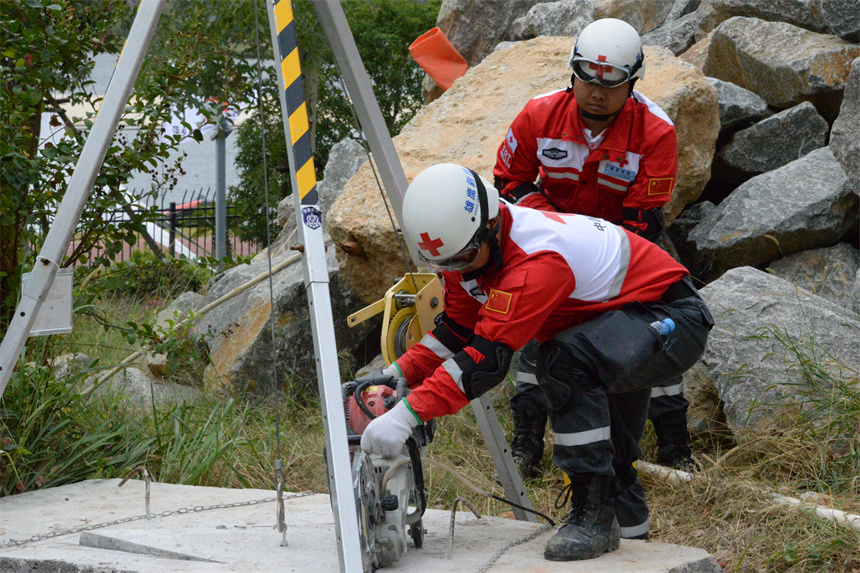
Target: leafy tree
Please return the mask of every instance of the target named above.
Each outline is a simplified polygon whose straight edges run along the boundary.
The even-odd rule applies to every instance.
[[[93,66],[89,53],[119,54],[134,14],[128,3],[122,0],[7,0],[0,3],[0,82],[0,114],[5,119],[0,126],[0,315],[0,326],[6,325],[14,308],[22,273],[31,266],[86,140],[85,128],[63,112],[62,103],[87,104],[97,109],[101,100],[88,89]],[[172,164],[163,177],[154,176],[152,189],[130,197],[122,189],[133,171],[151,169],[167,159],[184,137],[163,132],[163,123],[188,106],[199,107],[208,97],[232,104],[247,102],[253,96],[249,81],[255,78],[248,54],[256,54],[254,7],[258,7],[262,44],[268,44],[268,25],[263,2],[173,0],[162,17],[121,123],[138,130],[133,139],[118,133],[109,149],[76,232],[80,245],[62,262],[62,267],[85,261],[95,244],[106,248],[106,256],[89,263],[106,265],[125,243],[134,243],[145,219],[155,217],[155,210],[115,225],[105,223],[112,210],[130,210],[130,203],[143,203],[147,196],[176,183],[172,175],[182,165]],[[60,144],[40,146],[39,139],[43,112],[50,112],[50,127],[66,133]],[[202,139],[198,126],[188,126],[191,138]],[[84,119],[86,128],[91,127],[92,117]]]
[[[343,0],[341,3],[372,84],[386,125],[394,137],[422,106],[421,85],[423,74],[407,50],[415,38],[434,26],[440,5],[440,0]],[[319,179],[332,146],[346,137],[355,137],[358,129],[336,65],[324,34],[308,0],[294,2],[297,34],[314,151],[315,167]],[[235,162],[241,173],[240,184],[229,189],[240,226],[234,231],[245,239],[265,241],[267,235],[265,223],[262,143],[259,112],[255,108],[250,117],[240,127],[237,134],[239,151]],[[276,82],[267,79],[263,86],[262,96],[265,124],[270,209],[274,210],[278,202],[291,193],[286,145]],[[272,229],[273,236],[279,229]]]

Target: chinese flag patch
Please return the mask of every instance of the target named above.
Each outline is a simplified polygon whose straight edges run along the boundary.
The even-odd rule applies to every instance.
[[[674,178],[653,178],[649,179],[648,189],[647,194],[650,196],[670,194],[673,187]]]
[[[502,291],[491,289],[485,307],[488,310],[502,314],[508,314],[510,307],[513,294]]]

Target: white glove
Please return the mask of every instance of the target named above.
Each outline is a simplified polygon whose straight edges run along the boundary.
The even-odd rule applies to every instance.
[[[402,399],[396,406],[386,413],[373,420],[364,430],[361,440],[361,446],[364,451],[374,454],[379,454],[385,457],[392,457],[400,453],[405,442],[410,437],[413,428],[419,426],[419,420]]]
[[[382,374],[387,376],[391,376],[397,378],[403,377],[403,375],[396,363],[397,362],[394,362],[382,370]]]

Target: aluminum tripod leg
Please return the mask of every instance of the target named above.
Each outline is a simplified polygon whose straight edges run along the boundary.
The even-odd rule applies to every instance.
[[[407,186],[406,179],[365,70],[347,22],[339,3],[328,0],[312,0],[319,20],[328,38],[348,91],[355,104],[361,127],[367,135],[373,158],[379,170],[382,182],[399,224],[402,218],[402,198]],[[494,411],[488,400],[480,407],[477,400],[472,402],[475,414],[508,499],[525,507],[532,508],[521,478],[512,459],[509,448]],[[516,519],[535,521],[534,515],[515,508]],[[419,259],[409,246],[413,261],[418,265]]]
[[[107,91],[52,225],[46,238],[12,321],[0,347],[0,397],[4,392],[43,301],[47,295],[66,252],[118,124],[147,51],[165,2],[161,0],[154,0],[141,3]]]
[[[340,569],[347,572],[360,572],[364,569],[357,510],[353,488],[346,425],[341,392],[339,368],[329,288],[329,278],[325,254],[322,221],[316,184],[307,116],[301,77],[294,19],[290,0],[273,0],[268,13],[280,90],[281,107],[286,138],[297,226],[303,247],[303,268],[308,298],[325,435],[329,487],[332,503]]]

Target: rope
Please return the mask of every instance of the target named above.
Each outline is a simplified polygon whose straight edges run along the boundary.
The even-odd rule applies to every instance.
[[[275,332],[275,303],[273,289],[271,247],[272,243],[268,179],[265,114],[262,98],[262,61],[260,49],[258,11],[255,6],[254,12],[255,28],[255,39],[257,62],[257,100],[260,117],[260,128],[263,170],[264,198],[264,206],[266,221],[268,284],[271,314],[270,321],[271,346],[272,350],[272,380],[275,398],[275,430],[276,453],[274,482],[277,495],[276,523],[275,527],[282,535],[281,546],[287,546],[286,533],[287,529],[283,497],[285,482],[281,457],[280,429],[281,427],[279,389],[277,370],[278,356]]]

